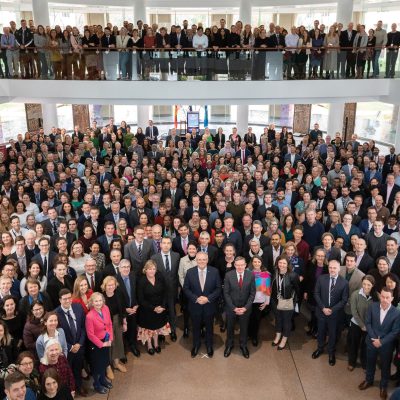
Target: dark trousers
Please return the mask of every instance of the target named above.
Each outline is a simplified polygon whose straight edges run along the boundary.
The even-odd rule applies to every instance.
[[[395,68],[398,56],[398,51],[388,50],[386,56],[386,70],[385,77],[388,78],[394,78],[395,74]]]
[[[199,315],[197,314],[191,316],[193,332],[193,347],[200,347],[201,343],[201,329],[204,325],[205,329],[205,342],[207,348],[213,347],[213,330],[214,314],[205,315],[204,313]]]
[[[227,326],[227,341],[226,346],[233,346],[234,342],[234,329],[236,321],[240,322],[239,323],[240,331],[240,337],[239,342],[241,347],[245,347],[247,345],[248,329],[249,322],[250,316],[250,311],[246,311],[246,313],[240,316],[236,315],[233,311],[230,310],[226,312]]]
[[[106,380],[106,370],[110,363],[110,347],[105,347],[99,348],[90,342],[90,364],[91,372],[93,377],[93,381],[94,387],[98,387],[103,384]]]
[[[329,316],[325,316],[320,310],[317,315],[318,321],[318,334],[317,338],[318,344],[318,348],[321,352],[323,350],[325,343],[326,335],[327,333],[329,337],[328,342],[328,354],[334,354],[336,349],[336,343],[337,339],[338,331],[340,324],[341,316],[336,313]]]
[[[248,332],[250,338],[255,339],[259,338],[258,337],[259,329],[261,320],[265,310],[260,310],[259,308],[261,304],[262,303],[253,303],[251,312],[250,316]]]
[[[273,304],[273,307],[275,319],[275,329],[276,333],[280,333],[285,337],[289,337],[291,332],[292,324],[292,318],[294,314],[294,310],[286,311],[278,310],[277,308],[277,304]]]
[[[171,332],[175,332],[176,330],[176,312],[175,308],[176,302],[176,297],[173,295],[168,295],[167,304],[168,311],[168,315],[169,323],[171,328]]]
[[[83,367],[85,351],[85,347],[81,347],[77,353],[68,352],[68,362],[70,366],[74,376],[76,387],[79,390],[82,386],[82,379],[81,374]]]
[[[350,326],[349,331],[348,361],[349,365],[355,367],[357,362],[358,354],[360,351],[360,360],[364,370],[366,366],[366,344],[365,346],[366,331],[364,331],[357,325],[351,322]]]
[[[380,388],[386,389],[390,378],[390,369],[393,351],[393,343],[390,343],[381,347],[378,349],[373,346],[370,339],[368,337],[366,340],[367,343],[366,348],[366,382],[373,383],[375,374],[376,366],[378,355],[380,356],[381,376]]]
[[[352,53],[352,51],[348,51],[347,53],[346,60],[346,77],[354,77],[355,75],[355,74],[356,54]]]
[[[127,330],[124,335],[125,339],[129,346],[130,347],[136,347],[137,337],[137,327],[136,314],[131,314],[133,315],[127,315],[126,320],[127,318]]]

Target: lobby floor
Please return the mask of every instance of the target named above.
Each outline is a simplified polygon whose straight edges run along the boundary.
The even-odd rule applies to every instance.
[[[309,338],[303,330],[304,322],[303,318],[297,322],[297,330],[290,340],[290,348],[279,352],[270,345],[274,335],[273,326],[269,320],[262,322],[260,345],[255,349],[249,341],[250,359],[244,359],[239,351],[238,336],[235,340],[236,345],[229,359],[223,358],[225,333],[219,333],[219,327],[215,326],[215,353],[213,358],[209,359],[201,353],[206,347],[201,348],[199,355],[193,360],[190,355],[191,339],[182,338],[182,331],[178,329],[178,340],[174,344],[167,339],[161,353],[151,356],[143,351],[139,359],[135,358],[129,353],[126,374],[115,372],[114,388],[109,393],[108,400],[130,399],[173,400],[215,400],[257,399],[302,400],[330,400],[345,399],[360,400],[379,399],[379,391],[378,380],[380,376],[380,369],[376,375],[375,386],[365,391],[359,391],[357,386],[365,378],[362,369],[358,368],[351,372],[347,371],[347,359],[343,352],[343,344],[339,345],[336,365],[332,368],[328,363],[328,357],[325,353],[317,360],[311,359],[311,354],[316,348],[316,340]],[[91,395],[93,399],[107,399],[105,395]],[[394,389],[391,381],[389,393]]]

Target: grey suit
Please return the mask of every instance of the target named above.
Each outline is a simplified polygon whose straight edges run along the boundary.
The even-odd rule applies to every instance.
[[[145,262],[150,259],[153,254],[154,254],[154,250],[152,240],[144,239],[141,250],[142,256],[140,257],[138,252],[138,248],[135,240],[129,243],[124,246],[124,257],[130,261],[132,266],[132,270],[137,276],[141,275]]]
[[[224,286],[224,296],[226,307],[227,329],[227,341],[226,346],[233,346],[234,338],[234,328],[236,320],[239,320],[240,332],[240,347],[246,347],[247,343],[247,334],[250,314],[256,291],[255,280],[251,270],[245,270],[243,274],[243,281],[242,288],[240,288],[236,270],[232,270],[225,275]],[[242,316],[237,316],[233,310],[238,307],[243,307],[247,310]]]
[[[168,272],[166,269],[165,260],[165,256],[162,252],[154,255],[150,258],[157,264],[157,269],[164,277],[167,283],[168,287],[168,294],[167,299],[168,307],[169,321],[171,328],[172,332],[176,332],[176,314],[175,305],[177,301],[178,293],[179,280],[178,279],[178,272],[179,268],[180,258],[179,254],[171,250],[169,259],[170,263],[170,269]]]
[[[345,306],[345,314],[350,316],[351,314],[352,316],[350,301],[351,296],[353,292],[357,290],[358,291],[362,286],[362,280],[365,275],[364,273],[357,268],[356,267],[354,271],[351,275],[351,277],[349,281],[348,280],[349,288],[349,295],[348,300]],[[343,277],[344,278],[346,278],[346,266],[341,266],[340,269],[339,275]]]

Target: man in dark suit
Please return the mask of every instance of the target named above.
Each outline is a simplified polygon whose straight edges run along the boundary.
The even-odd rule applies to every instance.
[[[395,185],[395,179],[394,175],[391,173],[387,175],[386,179],[386,183],[381,186],[380,193],[382,196],[385,206],[392,210],[396,194],[396,193],[400,191],[400,185],[399,187],[396,183]]]
[[[186,224],[182,224],[178,227],[178,231],[179,235],[178,235],[174,238],[172,246],[173,250],[173,251],[177,252],[180,256],[181,257],[183,257],[187,255],[187,247],[189,243],[194,238],[189,235],[189,226]]]
[[[339,249],[334,246],[335,240],[335,239],[332,233],[328,232],[327,232],[322,235],[322,246],[318,246],[314,248],[314,253],[316,249],[320,249],[324,250],[328,262],[332,260],[337,260],[340,264],[341,262],[341,253],[340,249]]]
[[[340,263],[336,260],[329,261],[329,274],[322,275],[318,278],[315,289],[314,296],[317,305],[316,310],[316,314],[318,321],[318,349],[312,353],[312,358],[316,359],[323,353],[327,332],[329,337],[328,342],[329,365],[334,366],[336,362],[335,354],[337,337],[344,315],[344,308],[348,300],[349,294],[349,285],[345,278],[339,276],[340,268]]]
[[[173,177],[170,181],[170,188],[163,191],[162,200],[163,201],[165,201],[165,198],[169,197],[172,199],[172,203],[175,208],[178,209],[180,200],[183,196],[183,190],[177,187],[178,183],[177,179]]]
[[[131,270],[131,265],[129,261],[130,260],[122,259],[119,266],[119,272],[117,275],[117,280],[119,284],[118,290],[121,294],[121,299],[127,315],[127,330],[125,333],[125,338],[132,352],[136,357],[140,357],[140,352],[137,348],[137,323],[136,318],[138,306],[136,295],[136,275]]]
[[[66,239],[67,241],[67,247],[69,252],[70,250],[73,242],[76,240],[74,235],[72,233],[68,232],[68,224],[66,220],[61,220],[58,227],[58,233],[57,235],[51,236],[50,244],[52,252],[53,251],[57,251],[57,239],[62,237]]]
[[[112,35],[111,34],[111,30],[107,27],[105,27],[104,30],[104,34],[101,39],[101,46],[104,48],[111,50],[115,48],[116,46],[116,36]],[[112,123],[107,126],[112,130],[113,130],[113,121]],[[116,133],[116,132],[117,131],[113,132]]]
[[[200,217],[207,217],[208,215],[206,209],[200,206],[200,198],[201,197],[196,194],[192,196],[192,206],[187,207],[185,210],[184,214],[184,218],[186,222],[189,222],[192,217],[194,211],[198,212]]]
[[[35,181],[33,185],[33,190],[30,194],[30,199],[32,203],[34,203],[40,208],[43,201],[47,200],[47,194],[45,190],[41,188],[41,184],[39,181]]]
[[[253,238],[258,239],[260,243],[260,248],[263,249],[267,246],[268,246],[270,242],[269,238],[262,234],[262,229],[263,229],[261,221],[258,220],[254,220],[252,224],[252,234],[245,236],[244,241],[243,254],[247,254],[250,248],[249,243]]]
[[[234,262],[235,266],[235,270],[229,271],[225,276],[223,292],[226,306],[227,332],[227,340],[224,353],[224,357],[229,357],[234,345],[234,327],[237,320],[239,321],[240,331],[240,347],[242,354],[245,358],[249,358],[249,352],[247,347],[248,327],[252,304],[254,300],[256,292],[255,280],[251,271],[246,268],[246,260],[242,257],[237,257]]]
[[[201,330],[203,324],[205,328],[207,355],[212,358],[214,352],[213,347],[213,323],[217,308],[218,300],[221,293],[221,283],[218,270],[214,267],[208,266],[208,257],[207,253],[201,251],[196,254],[196,260],[197,268],[192,268],[188,270],[184,281],[183,289],[188,301],[188,309],[192,320],[193,330],[193,347],[191,351],[192,358],[197,356],[201,343]]]
[[[89,258],[85,263],[84,270],[86,271],[81,275],[86,277],[87,281],[88,281],[89,287],[93,292],[101,292],[101,286],[103,278],[103,276],[102,272],[96,271],[96,269],[97,265],[95,260],[91,258]]]
[[[53,207],[48,209],[48,214],[49,218],[43,221],[42,224],[44,229],[44,233],[49,236],[57,235],[60,222],[64,220],[63,218],[59,217],[58,217],[56,209]]]
[[[300,155],[296,153],[296,147],[295,145],[291,145],[289,149],[289,153],[284,155],[284,162],[286,165],[286,162],[290,162],[292,167],[296,168],[298,163],[301,159]]]
[[[395,147],[391,146],[390,148],[390,152],[389,154],[385,156],[385,162],[389,167],[390,172],[394,171],[393,170],[393,165],[394,165],[396,160]]]
[[[40,252],[33,257],[31,261],[37,261],[40,266],[44,275],[48,278],[50,273],[53,269],[53,265],[55,258],[58,255],[54,252],[50,251],[50,243],[49,238],[43,237],[39,240],[39,246]]]
[[[278,256],[282,254],[283,250],[283,246],[281,244],[281,238],[279,233],[275,233],[271,235],[270,243],[271,244],[262,249],[263,253],[262,257],[264,266],[268,269],[269,272],[273,274],[275,269],[275,261]]]
[[[63,329],[66,338],[68,350],[68,361],[74,376],[77,392],[81,397],[86,397],[88,393],[82,384],[82,378],[81,374],[83,366],[85,351],[86,332],[85,327],[85,314],[81,304],[72,303],[72,295],[70,289],[61,289],[59,295],[60,306],[58,306],[55,310],[58,316],[59,327]]]
[[[15,252],[6,258],[8,259],[12,259],[16,261],[17,261],[19,268],[25,276],[26,273],[32,257],[32,255],[26,251],[25,242],[25,240],[23,236],[17,236],[14,242],[15,244]]]
[[[153,125],[153,121],[151,120],[148,121],[149,125],[146,127],[145,132],[145,137],[149,139],[151,145],[152,144],[156,144],[159,132],[157,127]]]
[[[112,175],[108,172],[106,172],[105,167],[103,164],[99,165],[99,172],[96,174],[97,180],[100,184],[101,185],[103,185],[104,181],[107,180],[111,183],[112,181]]]
[[[240,149],[235,153],[235,157],[240,159],[243,165],[247,163],[247,157],[251,156],[251,152],[247,148],[246,142],[242,141],[240,145]]]
[[[106,259],[107,258],[109,257],[110,249],[110,243],[111,243],[113,239],[117,239],[121,236],[114,234],[115,227],[113,222],[109,221],[105,223],[104,228],[104,234],[97,238],[97,240],[99,243],[101,247],[101,252],[106,255]]]
[[[116,228],[117,227],[118,221],[121,219],[125,219],[128,225],[129,225],[129,219],[127,214],[120,212],[120,203],[117,201],[113,201],[111,204],[111,212],[107,214],[104,218],[104,221],[110,221],[114,223]]]
[[[141,275],[145,262],[151,258],[154,253],[154,249],[152,241],[149,239],[144,239],[144,229],[140,226],[135,226],[134,233],[135,239],[125,245],[124,250],[124,258],[130,260],[133,272],[138,276]]]
[[[339,38],[339,43],[340,47],[345,47],[349,49],[343,50],[346,54],[346,72],[345,74],[346,78],[355,78],[355,71],[356,53],[352,52],[353,45],[357,31],[353,29],[353,24],[351,21],[348,25],[348,29],[341,32]]]
[[[355,244],[356,256],[356,264],[359,270],[366,274],[368,273],[368,272],[375,263],[372,257],[368,254],[367,250],[367,246],[366,242],[364,238],[358,238]]]
[[[390,370],[394,347],[400,332],[400,311],[392,305],[393,297],[393,291],[389,289],[385,286],[380,292],[379,303],[373,302],[367,311],[365,324],[367,329],[366,346],[366,375],[365,379],[359,386],[359,390],[365,390],[373,385],[378,355],[380,359],[381,376],[380,387],[380,399],[387,399],[387,388],[390,377]]]
[[[164,237],[161,241],[161,252],[152,256],[151,259],[156,263],[158,271],[163,274],[166,280],[168,288],[167,305],[169,317],[169,321],[171,328],[171,334],[170,336],[172,341],[177,341],[176,330],[176,313],[175,306],[178,296],[178,288],[179,284],[178,273],[180,258],[179,254],[171,250],[172,246],[172,242],[170,237]]]
[[[130,222],[128,225],[134,228],[139,225],[139,221],[141,213],[145,213],[147,216],[149,221],[152,221],[153,217],[153,215],[152,210],[151,210],[145,206],[146,204],[145,199],[141,197],[136,199],[136,209],[133,210],[130,214],[129,218]]]
[[[216,247],[212,245],[210,245],[210,242],[211,238],[209,233],[205,231],[202,231],[199,236],[199,240],[200,246],[198,247],[198,251],[204,252],[208,254],[208,265],[215,267],[217,267],[218,251]]]

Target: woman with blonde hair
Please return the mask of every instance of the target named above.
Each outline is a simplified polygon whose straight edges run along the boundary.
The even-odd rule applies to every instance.
[[[171,330],[168,321],[168,315],[166,310],[168,289],[167,284],[163,276],[157,271],[157,267],[154,261],[148,260],[143,269],[143,275],[139,281],[137,289],[139,306],[138,313],[138,338],[143,344],[147,344],[148,353],[153,356],[155,352],[160,353],[161,349],[158,342],[158,336],[170,334]]]
[[[111,318],[112,319],[113,335],[114,339],[111,346],[111,360],[113,360],[113,367],[121,372],[126,373],[127,371],[126,367],[119,360],[125,358],[123,339],[123,332],[126,332],[127,328],[126,312],[122,304],[120,296],[118,296],[117,291],[118,284],[117,279],[113,276],[107,276],[103,281],[101,288],[105,298],[105,303],[109,309]]]
[[[84,253],[83,244],[79,241],[74,241],[76,242],[72,243],[71,248],[69,259],[69,267],[70,267],[75,270],[76,274],[79,275],[85,272],[84,266],[86,262],[90,257],[88,254]]]
[[[111,369],[109,365],[110,361],[110,349],[113,339],[113,327],[109,309],[105,304],[104,296],[98,292],[94,292],[90,298],[88,303],[90,311],[88,312],[85,323],[87,336],[89,340],[88,350],[89,354],[89,361],[94,382],[93,383],[95,391],[101,394],[106,394],[108,389],[112,388],[112,384],[106,378],[106,371]]]

